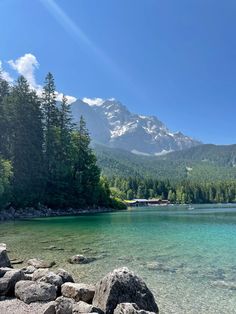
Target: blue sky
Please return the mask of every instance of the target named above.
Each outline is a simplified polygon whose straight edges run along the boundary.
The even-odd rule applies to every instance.
[[[58,91],[80,98],[86,97],[115,98],[121,101],[133,112],[144,114],[155,115],[174,131],[180,131],[206,143],[227,144],[236,143],[236,17],[236,0],[118,0],[54,0],[0,0],[0,57],[2,69],[13,78],[17,78],[17,73],[24,73],[36,88],[43,84],[44,77],[49,70],[54,74]]]

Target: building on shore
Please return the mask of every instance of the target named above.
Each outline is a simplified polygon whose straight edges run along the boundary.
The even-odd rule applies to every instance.
[[[159,199],[137,199],[129,200],[125,200],[125,202],[127,205],[128,206],[143,206],[160,205],[166,205],[170,204],[169,200],[164,200],[157,198]]]

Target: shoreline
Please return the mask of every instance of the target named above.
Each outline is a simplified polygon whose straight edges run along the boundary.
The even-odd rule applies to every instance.
[[[75,209],[71,208],[65,209],[60,209],[42,208],[38,209],[32,208],[19,209],[11,208],[10,209],[4,210],[0,210],[0,223],[2,222],[19,220],[23,219],[27,219],[52,217],[71,216],[77,216],[85,214],[93,214],[102,213],[113,212],[117,211],[117,209],[109,208],[81,208]]]

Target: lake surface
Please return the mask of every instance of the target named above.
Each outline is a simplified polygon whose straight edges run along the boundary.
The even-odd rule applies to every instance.
[[[0,224],[0,242],[5,242],[10,250],[9,257],[26,260],[33,257],[57,261],[57,265],[71,271],[78,280],[94,283],[107,273],[117,267],[126,266],[141,275],[155,295],[161,313],[165,314],[202,313],[223,314],[236,313],[236,206],[227,207],[198,205],[191,209],[186,206],[154,207],[137,208],[119,212],[71,217],[48,218],[19,221]],[[81,254],[98,258],[95,262],[85,265],[70,265],[67,261],[68,257],[77,254]],[[55,246],[54,250],[49,248]]]

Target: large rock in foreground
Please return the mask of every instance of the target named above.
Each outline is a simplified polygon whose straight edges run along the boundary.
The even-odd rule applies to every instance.
[[[45,301],[43,302],[55,300],[57,295],[55,286],[47,283],[42,282],[26,281],[19,281],[15,286],[15,296],[26,303],[36,302],[41,301]]]
[[[135,303],[139,309],[152,312],[158,313],[159,311],[153,295],[146,285],[144,281],[132,272],[127,268],[121,268],[115,270],[107,275],[96,285],[94,298],[93,299],[93,305],[101,309],[108,314],[112,314],[118,304],[123,303]]]
[[[62,295],[69,298],[73,298],[74,300],[78,302],[78,301],[91,302],[93,298],[95,291],[95,287],[91,285],[80,283],[82,284],[77,283],[73,283],[67,282],[68,283],[64,283],[61,287],[61,291]]]
[[[1,244],[0,249],[0,267],[11,267],[11,264],[6,251],[6,246],[3,246],[3,244]]]

